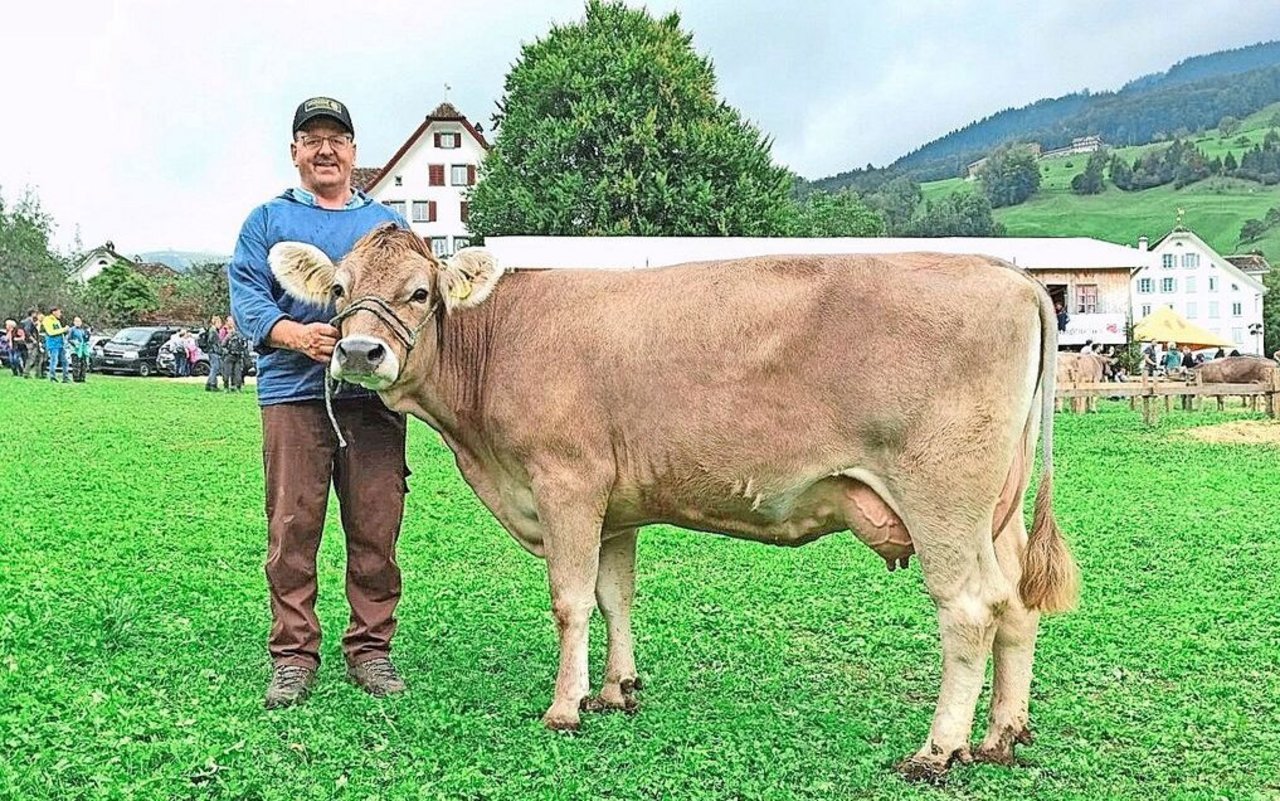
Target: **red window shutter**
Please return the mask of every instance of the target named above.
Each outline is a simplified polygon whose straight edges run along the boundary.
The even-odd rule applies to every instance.
[[[469,205],[468,201],[461,201],[461,212],[460,216],[463,223],[467,223],[469,220]]]
[[[434,145],[437,149],[441,147],[441,133],[436,131],[433,135]]]
[[[429,186],[444,186],[444,165],[440,164],[431,164],[429,167]]]
[[[475,165],[467,165],[467,185],[474,185],[476,181],[476,169]]]
[[[428,201],[428,222],[435,222],[437,219],[437,201]]]

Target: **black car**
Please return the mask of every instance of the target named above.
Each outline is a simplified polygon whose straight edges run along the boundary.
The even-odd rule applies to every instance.
[[[140,326],[122,329],[103,345],[100,372],[110,374],[132,374],[147,376],[154,374],[158,371],[157,360],[161,346],[180,329],[176,327],[158,326]]]

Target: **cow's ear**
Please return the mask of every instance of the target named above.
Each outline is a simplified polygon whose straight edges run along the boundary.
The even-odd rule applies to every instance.
[[[438,285],[448,311],[476,306],[487,298],[503,274],[503,270],[491,253],[479,247],[468,247],[458,251],[442,265],[438,279]]]
[[[268,260],[271,270],[286,292],[296,298],[321,304],[329,299],[334,281],[335,265],[324,252],[312,245],[300,242],[287,241],[278,243],[269,250]]]

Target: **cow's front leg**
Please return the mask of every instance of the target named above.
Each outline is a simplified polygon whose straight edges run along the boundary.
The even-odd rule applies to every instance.
[[[576,730],[580,724],[579,709],[589,694],[588,658],[588,637],[589,621],[595,605],[594,595],[600,558],[600,518],[589,511],[591,504],[577,504],[569,508],[556,504],[543,504],[540,499],[540,514],[545,526],[545,546],[553,613],[559,634],[560,658],[553,703],[543,717],[544,724],[552,730]]]
[[[634,596],[635,573],[636,529],[613,535],[603,541],[600,552],[599,571],[596,584],[596,599],[606,622],[608,645],[604,682],[599,695],[588,707],[598,710],[618,709],[632,711],[636,706],[633,692],[639,685],[635,665],[630,619],[631,609]]]

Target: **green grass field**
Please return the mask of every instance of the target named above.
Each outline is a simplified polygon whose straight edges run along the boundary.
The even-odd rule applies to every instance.
[[[1212,178],[1175,190],[1171,185],[1135,192],[1122,192],[1108,182],[1106,191],[1097,196],[1077,196],[1070,191],[1070,180],[1086,168],[1088,154],[1041,159],[1042,183],[1038,194],[1024,204],[994,211],[996,219],[1005,225],[1009,236],[1086,236],[1135,247],[1138,237],[1145,234],[1153,243],[1173,228],[1179,208],[1185,211],[1184,224],[1220,253],[1229,254],[1260,248],[1271,260],[1280,259],[1280,228],[1272,229],[1258,241],[1242,245],[1238,240],[1241,227],[1247,218],[1263,219],[1268,209],[1280,206],[1280,186],[1264,186],[1255,182],[1226,178]],[[1244,151],[1265,137],[1273,114],[1280,112],[1280,104],[1274,104],[1244,119],[1240,130],[1224,138],[1215,130],[1190,139],[1210,158],[1232,151],[1238,160]],[[957,191],[975,191],[978,184],[955,178],[922,184],[922,194],[933,200]],[[1113,149],[1114,153],[1130,161],[1152,148],[1165,147],[1165,143]],[[1242,137],[1249,145],[1237,143]]]
[[[943,789],[905,784],[890,766],[924,741],[940,676],[936,623],[917,568],[888,575],[879,559],[846,534],[791,551],[659,527],[641,535],[636,623],[638,665],[645,682],[639,715],[587,715],[579,735],[553,735],[538,722],[550,699],[557,656],[543,564],[524,553],[475,500],[434,433],[416,421],[410,428],[411,491],[400,552],[405,584],[395,656],[412,689],[396,701],[369,699],[344,682],[337,638],[345,624],[341,537],[334,507],[321,556],[320,614],[327,631],[319,691],[301,708],[267,713],[260,707],[268,671],[259,420],[252,396],[209,396],[192,383],[92,377],[89,384],[65,386],[0,376],[0,447],[10,460],[0,479],[6,511],[0,536],[0,799],[832,798],[1045,799],[1280,798],[1280,514],[1275,447],[1202,444],[1187,437],[1188,428],[1248,417],[1244,411],[1173,413],[1149,430],[1127,406],[1105,404],[1097,416],[1057,418],[1058,514],[1083,570],[1082,608],[1043,624],[1031,708],[1037,739],[1016,768],[959,767]],[[603,663],[602,627],[593,628],[593,679]]]

